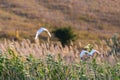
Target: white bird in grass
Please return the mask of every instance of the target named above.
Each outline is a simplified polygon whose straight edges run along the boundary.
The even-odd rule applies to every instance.
[[[44,29],[43,27],[39,29],[36,33],[35,40],[38,40],[38,36],[43,32],[45,32],[43,31],[47,32],[48,36],[51,37],[51,35],[49,31],[45,28]]]
[[[100,52],[94,49],[92,49],[93,47],[92,45],[89,44],[86,46],[85,47],[87,50],[83,50],[81,51],[80,56],[81,58],[88,57],[92,56],[93,57],[95,55],[95,52],[97,55],[100,55]],[[88,51],[87,51],[88,50]]]
[[[95,53],[99,55],[100,55],[100,52],[96,50],[93,49],[89,52],[85,50],[82,50],[80,54],[80,58],[82,59],[86,57],[92,57],[96,54]]]
[[[39,29],[36,34],[35,39],[38,39],[38,37],[42,32],[46,31],[48,34],[50,38],[51,36],[51,35],[49,31],[45,28],[43,28],[43,27]]]

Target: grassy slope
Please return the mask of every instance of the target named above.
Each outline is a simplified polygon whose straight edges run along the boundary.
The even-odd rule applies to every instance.
[[[45,26],[49,28],[50,29],[54,29],[52,28],[57,27],[69,25],[75,28],[76,31],[77,29],[77,33],[80,34],[80,39],[84,39],[86,35],[87,37],[91,39],[104,38],[104,36],[108,36],[111,35],[116,32],[120,33],[119,31],[120,27],[120,7],[120,1],[118,0],[102,0],[98,1],[92,0],[91,1],[87,0],[63,0],[65,1],[57,0],[1,0],[0,3],[0,36],[3,37],[7,37],[15,35],[15,31],[18,30],[22,36],[22,37],[26,38],[33,37],[34,36],[37,29],[41,26]],[[23,35],[24,33],[24,37]]]

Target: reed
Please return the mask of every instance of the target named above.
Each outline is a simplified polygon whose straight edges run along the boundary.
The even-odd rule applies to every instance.
[[[107,55],[108,52],[106,51],[108,50],[104,41],[103,42],[101,41],[102,44],[96,45],[98,44],[94,44],[96,49],[98,49],[104,56],[96,58],[97,59],[90,59],[86,61],[80,60],[79,54],[81,50],[84,45],[80,44],[80,41],[78,45],[73,45],[62,47],[62,45],[58,42],[42,43],[40,44],[32,43],[28,40],[24,40],[20,42],[18,42],[7,40],[6,39],[2,42],[0,42],[1,43],[0,46],[1,53],[0,54],[0,79],[3,80],[119,80],[120,78],[120,65],[119,61],[115,62],[115,57],[112,55]]]

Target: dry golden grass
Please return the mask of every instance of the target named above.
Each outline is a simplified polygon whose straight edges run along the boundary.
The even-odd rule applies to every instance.
[[[0,45],[0,49],[3,53],[7,51],[8,51],[9,47],[10,48],[18,53],[22,56],[27,56],[31,54],[37,58],[41,58],[39,57],[43,58],[47,55],[50,54],[56,58],[59,55],[57,54],[61,54],[63,59],[66,61],[71,63],[72,62],[79,62],[80,58],[80,53],[85,45],[88,45],[86,44],[82,44],[82,42],[77,43],[77,45],[71,44],[71,46],[68,46],[62,47],[61,43],[57,42],[43,43],[38,44],[34,43],[31,43],[30,40],[26,39],[25,39],[20,42],[12,41],[4,39],[4,41],[2,41]],[[98,62],[105,61],[103,60],[108,61],[112,63],[115,61],[113,56],[111,56],[107,57],[108,53],[107,51],[109,50],[109,49],[106,44],[105,41],[100,41],[99,45],[95,43],[94,44],[94,49],[98,50],[99,52],[100,50],[101,55],[102,56],[97,58]],[[110,58],[111,60],[108,59]]]
[[[119,80],[120,72],[120,65],[119,61],[115,61],[115,58],[112,56],[104,56],[101,58],[93,59],[93,58],[86,60],[88,61],[80,60],[79,56],[76,56],[79,54],[74,54],[79,52],[78,46],[73,46],[72,43],[70,47],[66,46],[63,48],[60,43],[56,42],[46,43],[42,43],[38,45],[39,44],[32,43],[28,40],[23,40],[22,42],[18,42],[10,41],[5,39],[4,42],[0,42],[3,44],[0,44],[0,59],[1,69],[0,67],[1,73],[0,78],[3,80],[14,80],[12,79],[19,80],[30,80],[34,79],[34,80],[38,79],[43,80],[77,80],[81,79],[86,80],[109,80]],[[102,44],[99,46],[95,44],[95,48],[104,48],[104,43],[105,42],[101,41]],[[103,50],[100,51],[103,51],[102,54],[106,51],[108,50],[107,49]],[[82,47],[81,43],[79,46],[81,46],[80,48]],[[33,55],[28,55],[31,53]],[[60,54],[57,53],[60,52]],[[2,49],[2,53],[1,51]]]
[[[29,35],[26,37],[22,36],[20,37],[32,39],[31,38],[30,36],[34,36],[36,30],[42,26],[45,26],[51,30],[57,27],[66,26],[70,25],[71,26],[77,31],[79,32],[79,31],[83,32],[84,31],[89,31],[85,33],[89,37],[93,39],[100,39],[101,37],[105,37],[113,35],[115,33],[119,33],[120,25],[120,8],[119,10],[120,5],[120,1],[118,0],[102,0],[98,1],[92,0],[91,1],[85,0],[63,0],[65,1],[57,0],[5,0],[3,1],[4,0],[0,1],[0,30],[2,33],[3,31],[5,35],[8,35],[8,31],[14,33],[13,31],[19,30],[19,31],[21,35],[25,34]],[[95,38],[91,36],[91,34],[95,34]],[[79,38],[85,38],[85,36],[81,37]],[[90,36],[88,32],[92,33],[90,34]],[[0,37],[3,37],[1,34]],[[9,36],[5,37],[7,38],[8,37],[9,39]]]

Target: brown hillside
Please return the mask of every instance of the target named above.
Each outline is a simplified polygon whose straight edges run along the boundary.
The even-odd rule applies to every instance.
[[[80,33],[80,39],[84,39],[87,35],[89,39],[97,39],[107,37],[112,35],[115,33],[120,33],[119,28],[120,30],[120,0],[0,0],[0,33],[1,38],[4,37],[10,37],[10,38],[15,35],[16,30],[18,30],[21,36],[22,37],[27,38],[34,37],[36,30],[42,26],[44,26],[50,29],[51,30],[56,27],[67,26],[71,26],[76,30],[79,35]]]

